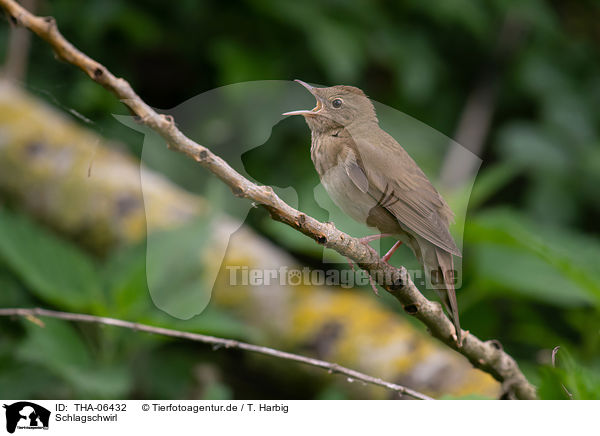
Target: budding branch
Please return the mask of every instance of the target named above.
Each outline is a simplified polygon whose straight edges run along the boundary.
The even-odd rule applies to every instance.
[[[19,316],[24,317],[39,325],[44,323],[36,317],[48,317],[70,321],[92,323],[114,326],[154,334],[190,340],[212,345],[215,350],[219,348],[234,349],[239,349],[293,361],[328,370],[331,373],[336,373],[345,375],[352,381],[356,380],[382,387],[413,398],[423,400],[434,400],[431,397],[403,386],[385,381],[336,364],[304,356],[294,354],[267,347],[246,343],[235,340],[164,328],[131,322],[112,318],[95,316],[86,314],[70,313],[37,308],[30,309],[18,308],[2,308],[0,312],[0,316]]]

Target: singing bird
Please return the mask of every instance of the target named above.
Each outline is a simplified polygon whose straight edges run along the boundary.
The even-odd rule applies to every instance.
[[[449,226],[455,215],[424,173],[410,156],[393,137],[380,128],[375,110],[369,98],[357,87],[341,85],[323,88],[314,87],[297,79],[316,99],[316,107],[311,110],[299,110],[286,113],[282,115],[303,115],[311,131],[311,158],[323,185],[335,204],[348,215],[357,221],[379,230],[381,234],[374,237],[362,238],[364,243],[385,235],[393,235],[397,240],[393,247],[382,259],[387,262],[402,242],[408,245],[424,269],[428,285],[436,289],[454,323],[457,343],[461,347],[462,339],[454,281],[453,256],[462,256],[449,231]]]

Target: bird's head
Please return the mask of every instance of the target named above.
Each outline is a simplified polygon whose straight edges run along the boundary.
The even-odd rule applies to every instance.
[[[300,80],[295,80],[315,96],[316,100],[316,106],[311,110],[299,110],[285,113],[282,115],[303,115],[312,131],[322,132],[341,127],[347,127],[356,122],[364,122],[373,121],[377,122],[375,111],[371,102],[364,92],[358,88],[352,86],[338,85],[330,87],[320,88],[314,87]]]

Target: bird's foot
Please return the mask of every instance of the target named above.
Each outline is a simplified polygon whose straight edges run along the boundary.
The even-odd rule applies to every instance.
[[[381,233],[383,234],[372,235],[360,238],[359,237],[359,241],[363,244],[376,256],[378,256],[377,252],[368,244],[373,241],[385,237],[394,236],[388,233]],[[367,272],[369,277],[369,281],[375,295],[379,296],[378,290],[375,282],[372,276]],[[349,264],[353,271],[357,271],[355,270],[354,263],[350,258],[346,258]]]
[[[379,296],[379,294],[374,280],[371,275],[367,272],[371,287],[373,291],[376,296]],[[354,266],[354,262],[350,258],[346,258],[352,270],[356,272],[356,270]],[[374,251],[372,248],[373,247],[368,247],[371,249]]]
[[[398,248],[402,245],[402,241],[397,241],[392,247],[381,259],[382,262],[388,263],[389,260]]]
[[[460,342],[456,333],[456,329],[455,328],[455,333],[452,334],[452,338],[456,344],[458,348],[462,348],[465,338],[470,334],[469,330],[462,330],[462,332]]]
[[[385,237],[392,236],[392,234],[386,233],[382,234],[381,234],[366,236],[367,237],[358,238],[359,242],[365,245],[373,254],[377,255],[377,252],[368,244],[371,242],[378,239]],[[357,271],[356,270],[354,266],[354,262],[350,258],[346,258],[349,264],[353,271]]]
[[[380,239],[385,237],[389,237],[393,236],[392,234],[388,233],[382,233],[380,234],[372,235],[360,238],[359,239],[360,242],[366,245],[375,240]]]
[[[367,272],[369,279],[371,287],[374,293],[377,297],[379,297],[379,293],[374,280],[372,276]]]

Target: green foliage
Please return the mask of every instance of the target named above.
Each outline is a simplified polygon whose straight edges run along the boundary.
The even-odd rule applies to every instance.
[[[156,309],[151,300],[146,281],[146,251],[144,246],[127,248],[116,252],[102,264],[98,264],[87,254],[68,242],[59,238],[24,216],[2,209],[0,213],[0,263],[1,267],[0,284],[4,285],[0,300],[3,306],[30,306],[38,304],[63,310],[115,317],[159,326],[220,336],[248,339],[252,331],[226,313],[219,312],[212,307],[199,316],[187,321],[173,318]],[[21,374],[24,380],[43,380],[26,388],[15,388],[14,376],[0,376],[0,396],[9,397],[21,392],[23,397],[37,397],[44,394],[44,389],[51,385],[58,395],[81,398],[128,398],[135,387],[137,370],[131,363],[146,353],[158,353],[167,341],[163,338],[116,331],[114,327],[83,326],[75,328],[73,324],[61,320],[44,319],[42,326],[27,320],[22,321],[23,329],[21,340],[13,342],[10,336],[0,338],[0,367]],[[172,371],[165,379],[172,389],[155,391],[156,396],[180,396],[192,382],[192,364],[198,357],[197,353],[188,353],[186,372]],[[207,396],[228,397],[227,388],[214,382]],[[34,298],[29,298],[18,283],[23,283]],[[55,390],[56,382],[62,387]]]
[[[598,365],[594,368],[587,368],[576,362],[575,360],[566,350],[560,349],[557,355],[557,367],[548,366],[541,368],[540,374],[539,391],[540,398],[545,399],[556,399],[590,400],[600,398],[600,374]]]
[[[28,321],[24,321],[27,335],[27,339],[21,343],[17,351],[18,358],[23,361],[41,366],[63,379],[74,391],[76,396],[103,398],[119,398],[124,397],[131,387],[131,378],[124,366],[107,362],[96,362],[90,350],[81,337],[72,326],[61,320],[45,319],[43,328]]]
[[[209,232],[212,227],[209,220],[199,219],[186,224],[174,230],[153,233],[147,237],[148,250],[147,255],[147,272],[148,282],[152,298],[156,305],[168,313],[183,319],[188,319],[200,312],[206,307],[210,299],[211,285],[204,277],[203,270],[198,268],[210,247],[206,246],[211,242]]]
[[[473,250],[474,274],[472,279],[488,283],[481,283],[481,287],[491,292],[512,292],[559,306],[583,306],[593,304],[600,308],[600,241],[582,237],[567,230],[552,226],[535,226],[533,222],[515,212],[504,209],[490,209],[484,213],[480,213],[470,222],[467,240],[469,250]]]
[[[94,263],[77,248],[42,230],[32,222],[24,217],[17,217],[4,210],[0,210],[0,257],[23,281],[34,292],[37,297],[54,304],[60,305],[69,310],[86,312],[101,302],[103,297],[99,285],[99,278]]]

